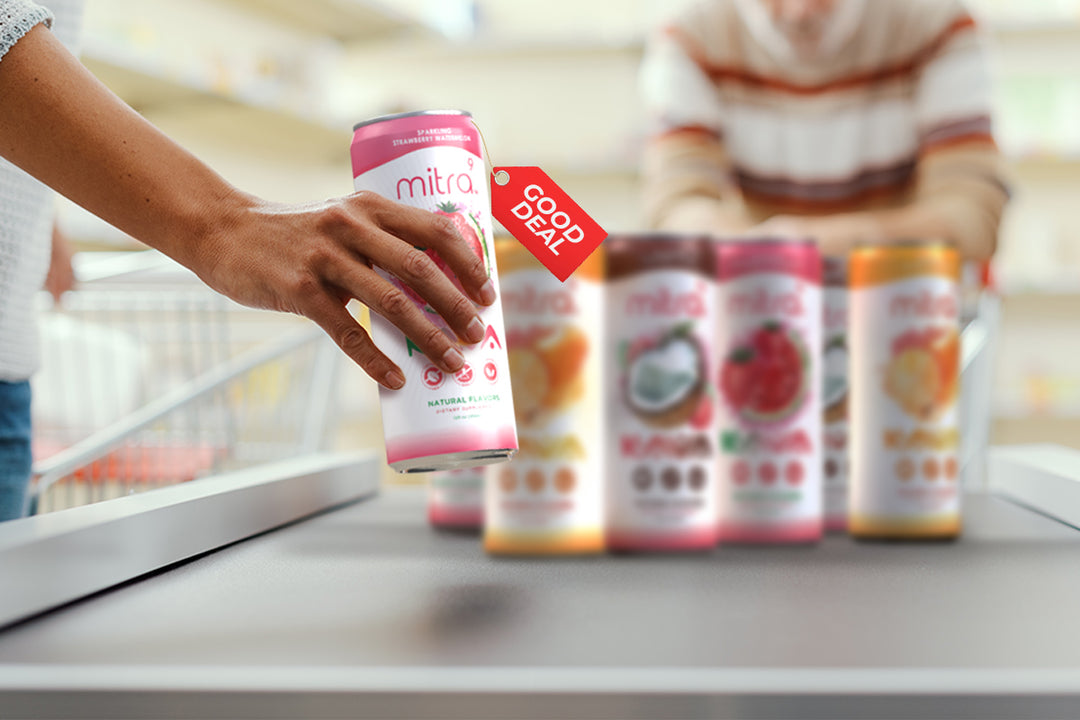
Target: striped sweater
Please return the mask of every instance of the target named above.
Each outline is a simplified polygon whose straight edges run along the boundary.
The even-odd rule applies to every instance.
[[[948,236],[971,259],[985,259],[993,253],[1001,214],[1008,196],[991,127],[988,71],[974,20],[958,0],[839,0],[822,41],[827,51],[811,62],[801,61],[768,18],[759,0],[706,0],[696,4],[651,39],[642,68],[642,87],[653,130],[644,158],[643,176],[647,219],[651,226],[664,229],[739,232],[775,215],[820,215],[913,207],[932,208],[948,228]]]

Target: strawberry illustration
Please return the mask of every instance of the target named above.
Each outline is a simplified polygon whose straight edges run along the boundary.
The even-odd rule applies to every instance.
[[[469,245],[475,254],[483,260],[487,266],[484,248],[475,226],[475,220],[470,224],[471,218],[467,218],[463,207],[448,201],[439,204],[436,214],[448,217],[453,223],[455,228],[461,236]],[[432,257],[438,262],[442,262],[435,253]]]
[[[693,429],[702,430],[708,429],[712,420],[714,412],[714,401],[710,392],[703,393],[695,411],[688,421]]]
[[[464,207],[453,202],[449,201],[438,204],[435,214],[449,218],[460,236],[464,239],[476,255],[483,261],[490,275],[490,263],[486,255],[486,248],[481,241],[482,233],[479,224],[473,216],[465,211]],[[462,285],[450,267],[433,248],[424,248],[416,246],[427,254],[460,291],[464,292]],[[435,313],[434,309],[414,290],[406,284],[398,282],[398,286],[413,302],[416,306],[429,313]]]
[[[749,400],[754,387],[753,380],[755,351],[750,347],[738,347],[728,356],[723,365],[720,380],[720,387],[723,394],[730,406],[736,409],[741,409]]]
[[[721,370],[720,386],[728,405],[746,419],[756,422],[773,422],[788,418],[800,407],[806,395],[805,382],[805,352],[798,337],[782,324],[775,321],[768,321],[759,326],[727,356]]]

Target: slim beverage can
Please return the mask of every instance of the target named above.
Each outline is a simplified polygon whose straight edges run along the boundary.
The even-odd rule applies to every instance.
[[[854,249],[849,260],[850,307],[851,453],[849,531],[857,537],[871,539],[952,539],[961,532],[958,450],[960,438],[957,402],[960,377],[960,256],[954,248],[940,243],[909,242],[888,246],[864,246]]]
[[[396,392],[379,387],[387,458],[390,467],[399,472],[417,472],[474,467],[505,461],[518,449],[501,306],[497,303],[479,310],[487,335],[480,344],[462,348],[466,366],[450,377],[426,358],[412,341],[377,313],[371,313],[373,340],[403,371],[407,385]],[[375,118],[355,125],[351,153],[355,189],[372,191],[387,198],[447,216],[485,264],[498,292],[498,276],[493,248],[488,184],[479,131],[468,114],[460,111],[424,111]],[[380,275],[397,286],[451,338],[455,335],[438,314],[416,293],[379,267]],[[434,250],[426,250],[441,267],[447,267]]]
[[[483,526],[483,491],[485,466],[433,472],[428,479],[428,520],[433,527],[463,530],[480,530]]]
[[[607,491],[607,543],[613,551],[690,551],[711,549],[716,543],[716,443],[713,378],[713,340],[715,288],[714,257],[710,241],[705,237],[645,235],[610,237],[605,241],[608,285],[606,345],[609,477]]]
[[[822,259],[815,243],[810,241],[759,239],[717,243],[719,384],[720,456],[719,542],[723,543],[806,543],[818,541],[823,534],[821,362],[822,312]]]
[[[847,340],[848,310],[847,257],[825,257],[823,268],[823,337],[822,360],[823,449],[824,509],[826,531],[846,532],[848,511],[847,488],[849,467],[848,450],[849,446],[848,429],[848,351]]]
[[[509,238],[496,241],[496,252],[504,283],[502,301],[508,329],[507,343],[519,438],[519,451],[510,463],[488,467],[485,497],[485,549],[492,554],[585,554],[604,550],[603,517],[604,438],[601,372],[601,331],[603,316],[603,248],[596,250],[565,282],[561,282],[516,240]]]

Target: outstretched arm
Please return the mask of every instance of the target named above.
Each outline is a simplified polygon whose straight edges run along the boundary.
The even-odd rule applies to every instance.
[[[463,342],[480,342],[484,330],[472,301],[491,304],[496,297],[482,264],[447,219],[364,192],[307,205],[277,205],[241,192],[123,103],[86,70],[42,24],[23,36],[0,61],[0,155],[93,213],[193,270],[209,286],[245,305],[301,314],[317,322],[352,359],[383,385],[394,389],[405,383],[400,371],[376,346],[344,306],[354,297],[401,328],[436,364],[453,373],[464,364],[455,342],[427,320],[406,296],[371,270],[372,263],[386,269],[420,292],[445,319]],[[433,261],[413,245],[435,248],[461,280],[471,299],[461,294]]]

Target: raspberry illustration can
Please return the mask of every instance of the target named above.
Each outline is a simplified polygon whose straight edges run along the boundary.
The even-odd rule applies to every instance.
[[[894,245],[857,247],[850,256],[849,269],[851,294],[849,316],[851,360],[851,464],[848,530],[856,537],[870,539],[952,539],[961,532],[958,450],[960,438],[957,402],[960,379],[960,259],[957,250],[943,244],[913,242]]]
[[[808,543],[818,541],[823,534],[821,365],[822,309],[822,259],[815,243],[808,241],[763,239],[717,243],[719,384],[720,452],[719,538],[721,543]]]
[[[505,461],[518,449],[501,305],[497,304],[479,310],[488,330],[481,344],[463,347],[466,366],[450,377],[429,361],[403,333],[376,313],[372,313],[373,340],[402,370],[407,384],[395,392],[379,388],[388,465],[398,472],[420,472],[473,467]],[[478,130],[468,113],[457,111],[424,111],[377,118],[355,125],[351,153],[355,190],[368,190],[403,203],[446,215],[484,263],[498,292],[498,277],[492,243],[492,226],[486,169]],[[455,334],[421,297],[390,274],[377,268],[380,275],[400,288],[439,327],[451,337]],[[427,253],[457,282],[453,274],[433,249]]]
[[[484,467],[476,467],[434,472],[429,478],[428,501],[428,517],[430,525],[441,528],[460,530],[480,530],[483,526],[483,505]]]
[[[826,257],[823,266],[823,343],[822,358],[823,386],[822,392],[824,463],[823,471],[824,485],[824,509],[826,530],[836,532],[846,531],[848,510],[847,485],[849,467],[848,450],[848,357],[847,336],[848,312],[847,259],[839,257]]]
[[[711,242],[704,237],[644,235],[611,237],[606,240],[608,290],[607,313],[607,411],[610,429],[608,443],[607,534],[609,550],[630,552],[707,550],[715,546],[717,513],[715,391],[712,385],[715,284],[714,259]]]
[[[497,240],[496,253],[504,284],[502,302],[508,328],[507,342],[520,449],[510,463],[488,467],[485,500],[485,549],[492,554],[589,554],[603,551],[604,479],[601,330],[603,318],[603,247],[594,252],[563,284],[517,240]]]

